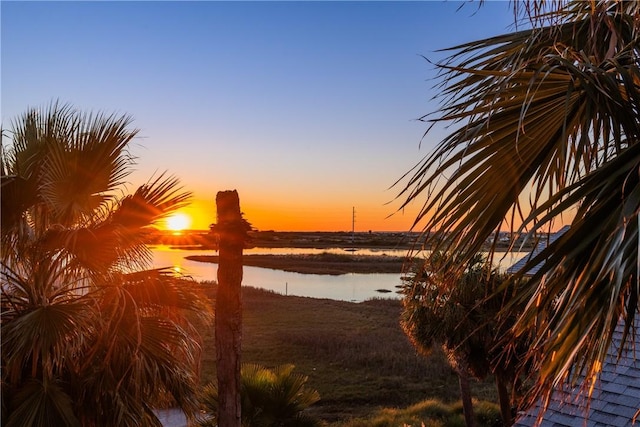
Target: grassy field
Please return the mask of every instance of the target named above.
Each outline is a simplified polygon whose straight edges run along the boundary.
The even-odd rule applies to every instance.
[[[245,288],[243,292],[243,362],[258,363],[269,367],[292,362],[296,367],[296,372],[309,376],[308,385],[318,390],[322,399],[313,408],[314,413],[323,420],[336,426],[342,425],[353,418],[371,416],[386,408],[402,408],[429,399],[437,399],[447,403],[454,403],[459,399],[457,378],[448,365],[442,353],[437,351],[427,358],[417,354],[401,330],[398,321],[402,303],[397,300],[375,300],[359,303],[279,295],[252,288]],[[212,324],[205,333],[204,359],[202,367],[203,383],[215,380],[215,352]],[[492,381],[474,383],[474,398],[496,401]],[[206,284],[209,295],[215,299],[215,284]]]

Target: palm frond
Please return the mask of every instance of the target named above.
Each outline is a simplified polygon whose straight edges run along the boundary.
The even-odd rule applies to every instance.
[[[65,134],[72,136],[59,144],[53,144],[46,159],[46,166],[41,175],[41,191],[44,201],[50,205],[57,221],[61,223],[74,223],[91,218],[94,211],[114,197],[113,191],[124,183],[124,179],[131,173],[131,158],[126,149],[129,143],[137,135],[137,130],[127,130],[131,120],[127,115],[121,117],[97,115],[78,118],[72,122],[72,128],[65,130]]]
[[[149,184],[141,186],[133,195],[127,196],[104,218],[99,214],[96,223],[90,223],[82,227],[62,229],[49,228],[43,237],[43,245],[50,250],[61,250],[70,255],[72,264],[76,263],[92,271],[103,272],[119,269],[129,270],[149,267],[151,254],[145,244],[147,233],[145,228],[172,212],[187,204],[192,193],[181,191],[178,180],[172,177],[165,179],[161,176]]]
[[[197,410],[198,363],[201,352],[199,334],[192,321],[207,321],[212,313],[198,284],[169,273],[167,269],[144,271],[150,264],[150,252],[145,243],[146,232],[156,221],[187,203],[190,193],[182,191],[176,178],[161,176],[140,187],[133,195],[123,197],[120,189],[134,162],[126,148],[138,131],[129,129],[130,119],[126,116],[81,114],[67,106],[53,103],[47,108],[30,110],[16,121],[11,132],[12,144],[2,150],[2,246],[0,269],[2,324],[2,349],[3,421],[15,426],[25,419],[31,425],[74,425],[113,426],[161,425],[151,407],[169,403],[176,404],[190,416]],[[48,421],[42,414],[52,414]]]
[[[624,135],[638,135],[638,123],[622,112],[637,110],[638,86],[627,87],[621,82],[637,80],[637,70],[632,66],[620,68],[619,63],[609,62],[599,69],[590,69],[589,73],[562,58],[554,58],[535,72],[522,69],[505,76],[503,71],[489,71],[450,67],[452,73],[471,75],[461,83],[470,92],[491,94],[491,100],[467,98],[467,91],[459,94],[459,101],[448,108],[438,121],[469,119],[468,123],[446,138],[436,152],[425,160],[412,176],[401,194],[407,194],[406,204],[426,192],[430,201],[419,214],[417,223],[437,210],[438,214],[427,223],[425,229],[438,227],[447,230],[464,230],[465,223],[458,224],[458,220],[467,218],[474,223],[478,217],[486,223],[478,235],[486,236],[496,229],[530,183],[535,183],[532,200],[540,200],[549,191],[563,187],[594,167],[600,159],[600,152],[611,157],[625,145]],[[480,86],[469,81],[482,74],[489,75]],[[491,217],[480,215],[489,205],[496,214]],[[437,189],[441,176],[448,176],[448,181]],[[601,140],[604,145],[590,144],[592,137]],[[478,238],[469,253],[477,252]]]
[[[533,20],[530,29],[455,46],[449,59],[441,64],[443,104],[436,116],[423,116],[424,121],[457,125],[437,148],[403,178],[406,184],[400,193],[406,204],[425,198],[414,226],[422,226],[426,244],[434,250],[452,254],[464,265],[501,229],[533,237],[536,231],[554,229],[558,222],[572,220],[571,230],[528,264],[514,280],[542,261],[544,267],[524,286],[520,287],[512,306],[528,306],[516,327],[517,333],[538,336],[527,361],[535,360],[540,376],[532,397],[540,397],[560,382],[595,373],[606,352],[613,328],[622,316],[629,328],[638,309],[638,213],[640,209],[638,169],[640,162],[640,22],[637,17],[640,11],[638,2],[558,2],[551,5],[535,1],[530,3],[540,18],[547,14],[556,21]],[[462,275],[461,267],[453,273]]]
[[[77,426],[81,425],[73,411],[73,403],[70,396],[66,394],[62,386],[55,382],[43,382],[36,380],[31,380],[22,385],[11,398],[9,404],[12,410],[4,425],[8,427],[47,427],[52,425]]]
[[[123,275],[124,286],[134,299],[144,306],[169,307],[176,309],[192,311],[206,320],[211,314],[211,307],[206,303],[207,299],[202,286],[192,280],[179,276],[170,268],[161,268],[159,269],[140,271]]]
[[[540,378],[544,385],[556,384],[565,379],[557,373],[565,371],[559,367],[572,366],[570,381],[575,381],[581,376],[589,377],[598,373],[592,369],[600,364],[606,355],[614,328],[621,319],[625,320],[624,335],[633,330],[635,314],[639,311],[638,297],[640,290],[638,279],[638,228],[637,213],[640,208],[640,178],[637,171],[640,166],[640,146],[635,144],[618,157],[575,184],[556,195],[557,199],[569,198],[565,203],[575,203],[571,199],[583,200],[570,229],[521,269],[518,276],[542,262],[534,277],[522,288],[523,292],[517,297],[520,302],[536,301],[536,305],[530,304],[515,328],[518,333],[527,333],[535,323],[538,335],[542,337],[531,351],[530,359],[539,364]],[[562,269],[554,267],[562,264]]]
[[[153,224],[167,215],[184,206],[188,203],[191,193],[183,191],[178,179],[174,177],[165,177],[165,173],[161,175],[152,181],[138,188],[133,195],[125,197],[120,203],[118,209],[113,212],[111,219],[112,222],[117,224],[124,228],[138,228],[148,226]]]
[[[36,307],[17,316],[13,315],[13,322],[3,322],[2,344],[4,349],[3,354],[3,359],[6,364],[4,370],[13,383],[17,381],[25,368],[31,377],[35,378],[42,374],[47,378],[55,378],[54,372],[64,370],[69,358],[74,357],[74,353],[81,345],[87,334],[87,327],[91,325],[88,310],[87,301],[79,300],[75,302],[68,302]]]
[[[197,329],[186,316],[187,310],[202,315],[211,312],[211,308],[207,306],[200,285],[192,281],[178,279],[163,269],[116,276],[100,290],[99,311],[103,323],[97,336],[85,353],[85,357],[79,369],[82,377],[90,381],[82,386],[94,391],[111,390],[96,405],[97,414],[104,419],[110,419],[112,424],[120,421],[108,414],[115,399],[143,401],[149,405],[177,405],[189,416],[195,415],[197,408],[198,361],[201,353],[201,346]],[[93,392],[87,392],[87,399],[95,399]],[[142,407],[136,406],[136,412],[146,413]]]
[[[2,218],[2,239],[6,238],[16,227],[28,208],[32,206],[36,203],[36,191],[31,182],[19,176],[10,175],[6,175],[1,177],[0,198],[0,214]]]

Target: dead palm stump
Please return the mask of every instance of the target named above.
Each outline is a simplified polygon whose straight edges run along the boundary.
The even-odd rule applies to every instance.
[[[239,197],[236,190],[219,192],[216,197],[217,213],[217,223],[212,229],[219,235],[219,258],[217,275],[218,283],[215,312],[215,334],[216,356],[218,387],[218,427],[239,427],[241,423],[240,387],[242,321],[241,286],[243,273],[242,256],[247,233],[251,227],[242,217],[239,204]]]

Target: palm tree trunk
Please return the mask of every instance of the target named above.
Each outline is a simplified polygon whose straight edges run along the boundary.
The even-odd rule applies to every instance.
[[[502,375],[496,374],[495,376],[498,395],[501,413],[502,420],[505,427],[513,425],[513,421],[511,409],[511,401],[509,397],[508,387],[507,389],[508,382]]]
[[[469,376],[465,368],[459,368],[457,371],[459,380],[460,392],[462,402],[463,406],[463,410],[465,421],[467,427],[474,427],[476,426],[472,400],[471,396],[471,392],[469,380]]]
[[[219,259],[217,275],[218,281],[218,287],[215,312],[215,332],[218,387],[218,427],[239,427],[241,423],[240,390],[242,307],[241,302],[241,285],[243,273],[242,255],[245,238],[244,223],[240,210],[238,193],[234,191],[218,192],[216,197],[217,213],[217,222],[215,229],[219,234]]]

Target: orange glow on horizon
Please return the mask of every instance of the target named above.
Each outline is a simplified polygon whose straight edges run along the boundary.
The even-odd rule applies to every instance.
[[[241,212],[246,220],[258,231],[329,232],[350,232],[352,224],[352,207],[355,207],[355,231],[361,233],[370,231],[375,232],[409,232],[421,207],[420,203],[413,203],[401,210],[397,210],[400,203],[385,203],[385,200],[363,199],[352,202],[338,202],[325,198],[310,201],[297,195],[285,198],[272,196],[240,189],[239,191]],[[216,216],[215,191],[210,197],[204,197],[200,194],[192,199],[190,204],[180,209],[178,213],[183,214],[190,218],[190,224],[187,229],[203,231],[209,230],[209,226],[217,221]],[[410,231],[420,232],[425,224],[424,219]],[[565,220],[553,226],[555,231],[571,221]],[[504,224],[501,230],[508,231],[508,224]],[[174,230],[162,224],[162,229]]]
[[[409,232],[421,206],[416,202],[402,210],[397,210],[397,205],[388,204],[375,200],[364,200],[351,204],[322,199],[310,202],[293,196],[289,198],[267,197],[262,194],[245,191],[239,191],[241,210],[245,219],[258,231],[331,232],[350,232],[352,224],[352,206],[355,205],[355,231],[360,233],[369,231],[378,232]],[[159,224],[160,228],[180,234],[185,230],[208,230],[210,225],[216,222],[215,192],[210,198],[194,197],[189,204]],[[411,231],[422,231],[424,220]],[[565,224],[561,224],[553,228],[559,228]]]
[[[259,195],[248,194],[243,198],[243,193],[239,191],[240,199],[240,207],[244,217],[257,231],[269,231],[330,232],[351,231],[352,211],[352,204],[332,203],[328,201],[319,201],[313,205],[304,205],[295,198],[285,201],[274,198],[266,198]],[[415,211],[397,212],[388,218],[393,212],[393,207],[380,203],[367,201],[355,205],[356,212],[355,227],[355,232],[382,231],[408,231],[415,218]],[[217,221],[216,216],[215,194],[210,198],[195,197],[189,205],[180,209],[179,213],[188,216],[191,220],[189,230],[208,230],[210,225]],[[174,230],[162,224],[162,229]]]

